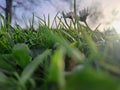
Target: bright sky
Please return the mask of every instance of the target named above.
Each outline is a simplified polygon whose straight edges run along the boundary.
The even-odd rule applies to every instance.
[[[94,17],[93,15],[92,19],[88,20],[89,25],[94,28],[99,24],[101,23],[102,25],[98,28],[103,29],[105,26],[105,28],[108,27],[114,26],[114,27],[117,31],[118,32],[120,33],[120,0],[76,0],[77,2],[78,9],[80,10],[87,7],[90,8],[88,7],[93,7],[93,10],[99,10],[97,11],[101,13],[100,14],[98,18],[98,20],[97,18],[95,22]],[[42,2],[41,6],[37,7],[36,10],[38,12],[38,16],[42,17],[42,14],[45,14],[47,16],[49,13],[51,16],[51,18],[55,18],[54,17],[58,11],[63,11],[67,12],[73,9],[72,8],[71,6],[73,1],[74,0],[67,0],[68,2],[69,3],[63,2],[65,0],[51,0],[51,3],[50,3],[47,1],[42,1]]]
[[[102,21],[105,25],[106,27],[108,24],[108,28],[110,26],[113,26],[119,34],[120,32],[120,0],[100,0],[100,1],[103,6],[104,17]]]
[[[117,31],[118,32],[120,33],[120,0],[76,0],[77,2],[77,7],[78,11],[83,9],[84,8],[89,7],[87,8],[92,7],[93,12],[94,11],[98,11],[97,12],[98,15],[96,19],[94,15],[88,19],[88,23],[90,26],[90,27],[94,28],[99,24],[101,23],[102,24],[99,28],[99,29],[103,29],[105,26],[105,28],[108,27],[114,26],[114,27]],[[50,14],[51,21],[52,21],[57,12],[61,12],[63,11],[68,12],[72,10],[73,10],[73,1],[75,0],[66,0],[67,1],[69,2],[65,2],[65,0],[46,0],[40,0],[41,2],[38,6],[34,7],[33,11],[37,13],[35,14],[40,17],[44,17],[43,16],[44,13],[47,17],[47,15]],[[29,14],[31,13],[25,13],[27,12],[22,9],[18,9],[17,12],[19,17],[22,17],[22,15],[26,15],[28,17],[33,16]],[[4,0],[0,0],[0,4],[4,4]],[[50,1],[52,2],[49,2]]]

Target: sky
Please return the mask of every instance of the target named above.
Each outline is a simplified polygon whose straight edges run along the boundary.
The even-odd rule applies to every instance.
[[[77,10],[79,11],[85,8],[92,8],[92,11],[95,12],[96,12],[97,16],[93,15],[90,15],[92,16],[88,18],[88,23],[92,29],[93,28],[94,28],[100,24],[102,25],[98,28],[102,30],[107,28],[110,27],[114,26],[115,29],[117,29],[117,32],[120,32],[120,0],[76,0],[77,2]],[[35,11],[38,12],[38,16],[42,17],[43,13],[44,14],[47,16],[49,13],[51,17],[51,21],[53,19],[57,12],[61,12],[64,11],[66,12],[73,11],[73,1],[75,0],[66,0],[68,2],[65,2],[65,0],[50,0],[52,2],[49,2],[44,0],[41,2],[41,6],[38,6]]]
[[[86,8],[90,9],[92,13],[90,14],[88,19],[87,20],[88,23],[90,27],[94,29],[99,24],[100,24],[102,25],[98,28],[101,30],[105,29],[103,28],[107,28],[113,26],[114,26],[114,28],[118,31],[116,32],[120,32],[120,0],[76,0],[77,4],[77,10],[78,12],[83,9]],[[75,0],[38,0],[41,2],[38,5],[34,6],[33,10],[32,12],[35,12],[35,15],[39,17],[43,18],[43,14],[47,17],[49,13],[51,21],[51,23],[57,12],[61,13],[63,11],[67,13],[68,12],[73,11],[73,1]],[[24,15],[28,18],[31,18],[32,14],[33,13],[31,13],[27,12],[23,9],[20,8],[15,11],[20,14],[17,15],[22,18],[23,14]],[[2,2],[6,0],[0,0],[0,4],[4,4],[4,2]],[[21,22],[19,22],[23,25],[25,25]],[[33,8],[33,5],[31,5],[32,6]]]

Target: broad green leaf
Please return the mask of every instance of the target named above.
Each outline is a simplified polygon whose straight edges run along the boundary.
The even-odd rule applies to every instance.
[[[13,49],[13,52],[12,53],[16,62],[19,66],[23,68],[27,66],[30,62],[31,60],[30,51],[27,45],[25,44],[16,44]]]
[[[65,90],[119,90],[120,88],[120,82],[114,78],[110,76],[104,72],[104,73],[100,71],[96,71],[92,69],[86,69],[88,68],[84,69],[81,71],[73,73],[70,75],[66,76],[67,84],[67,89]]]

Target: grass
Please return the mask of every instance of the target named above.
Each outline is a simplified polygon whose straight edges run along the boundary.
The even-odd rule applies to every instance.
[[[39,23],[39,27],[35,30],[33,30],[34,24],[34,19],[30,24],[30,28],[26,28],[26,30],[21,27],[17,24],[14,28],[8,23],[9,27],[6,29],[6,21],[2,15],[1,17],[3,21],[0,24],[0,90],[120,90],[120,81],[119,83],[120,76],[120,59],[119,54],[120,50],[119,43],[120,45],[119,39],[120,39],[118,34],[111,35],[109,32],[100,32],[96,30],[92,31],[89,27],[81,25],[80,21],[75,17],[75,25],[71,20],[71,24],[69,24],[63,23],[61,19],[63,19],[56,16],[59,20],[59,24],[55,23],[56,28],[52,28],[48,17],[48,22],[40,19]],[[68,20],[64,18],[66,21]],[[72,28],[72,24],[74,25]],[[66,68],[70,68],[69,70]]]

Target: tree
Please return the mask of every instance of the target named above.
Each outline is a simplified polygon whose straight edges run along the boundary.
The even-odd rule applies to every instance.
[[[5,14],[7,22],[9,19],[11,23],[12,12],[12,8],[13,0],[6,0],[6,3]]]
[[[35,5],[38,4],[39,0],[35,1],[37,0],[5,0],[5,5],[3,6],[1,2],[0,7],[0,8],[4,13],[6,20],[10,22],[10,24],[12,20],[12,16],[17,14],[15,14],[15,9],[17,8],[21,8],[19,7],[26,9],[27,10],[31,10],[32,6],[31,8],[31,5]]]

